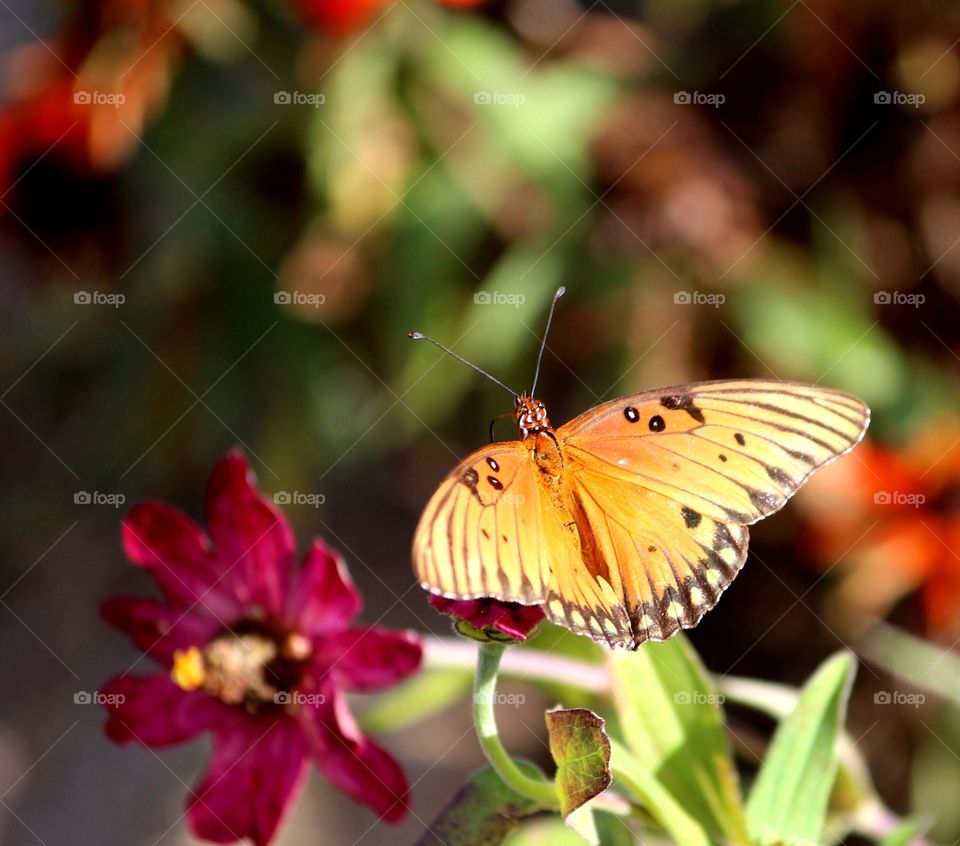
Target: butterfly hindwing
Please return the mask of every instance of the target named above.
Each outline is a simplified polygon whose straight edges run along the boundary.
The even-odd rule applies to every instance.
[[[570,498],[581,541],[582,564],[573,581],[589,580],[598,583],[603,602],[583,603],[584,588],[559,590],[556,607],[547,611],[564,618],[555,621],[613,645],[634,648],[646,640],[665,641],[680,629],[695,626],[706,611],[713,607],[742,566],[747,554],[748,531],[745,526],[720,522],[659,493],[583,465],[570,466]],[[589,620],[588,625],[572,626],[578,616]]]

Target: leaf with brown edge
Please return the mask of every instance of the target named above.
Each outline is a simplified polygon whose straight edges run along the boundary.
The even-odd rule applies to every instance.
[[[610,742],[605,731],[605,721],[590,710],[577,708],[568,710],[558,709],[546,712],[546,718],[551,753],[557,766],[556,784],[561,800],[561,812],[564,818],[592,798],[603,792],[611,783],[610,757],[611,751]]]
[[[467,782],[416,842],[416,846],[497,846],[518,825],[521,818],[536,810],[534,802],[517,794],[503,783],[494,770],[488,768],[480,771]],[[516,761],[517,766],[531,777],[544,777],[533,765],[522,761]]]

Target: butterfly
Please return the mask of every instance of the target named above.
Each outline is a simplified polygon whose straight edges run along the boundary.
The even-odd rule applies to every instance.
[[[555,429],[543,403],[527,392],[518,394],[484,373],[514,395],[519,440],[492,443],[472,453],[448,474],[426,505],[413,539],[413,567],[422,586],[431,592],[458,599],[487,598],[543,606],[548,620],[612,647],[635,649],[645,641],[665,641],[681,629],[694,627],[736,577],[747,557],[748,526],[779,510],[815,470],[851,450],[862,438],[869,423],[870,409],[853,395],[815,385],[751,379],[700,382],[641,392],[600,404]],[[423,333],[411,333],[412,338],[427,340],[474,368],[480,370]]]

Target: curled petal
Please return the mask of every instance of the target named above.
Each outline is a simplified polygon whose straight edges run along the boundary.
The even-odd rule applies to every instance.
[[[352,628],[323,639],[323,655],[336,682],[353,691],[376,691],[395,684],[418,669],[422,659],[422,646],[414,633],[372,627],[368,628]]]
[[[221,572],[232,581],[244,606],[256,605],[271,615],[281,615],[283,608],[283,597],[294,559],[294,541],[289,525],[280,511],[255,489],[253,475],[242,452],[234,450],[216,466],[209,483],[206,512],[208,526],[215,546]]]
[[[174,650],[185,650],[194,645],[202,645],[216,633],[221,625],[217,620],[171,608],[152,599],[117,597],[106,600],[101,607],[101,616],[108,622],[127,634],[136,646],[155,661],[167,667],[171,667]]]
[[[352,582],[343,559],[321,541],[315,540],[308,551],[300,568],[295,573],[287,601],[287,619],[290,624],[306,634],[316,636],[329,632],[343,630],[362,608],[362,598]]]
[[[162,747],[184,742],[217,724],[226,712],[225,706],[201,691],[187,692],[181,689],[166,675],[148,676],[121,676],[110,681],[99,692],[100,700],[108,713],[105,733],[117,743],[136,741],[150,747]]]
[[[222,570],[204,534],[196,524],[180,511],[161,502],[147,501],[135,505],[123,521],[121,532],[124,549],[130,561],[146,569],[151,573],[172,606],[179,608],[200,608],[214,616],[233,615],[237,607],[229,581],[222,578]]]
[[[301,790],[306,773],[307,747],[305,736],[297,722],[288,716],[256,717],[232,710],[215,731],[213,756],[208,770],[187,802],[189,826],[197,837],[221,843],[231,842],[248,838],[257,846],[266,846],[273,837],[285,814]]]
[[[545,616],[541,605],[525,605],[485,598],[469,600],[453,600],[439,595],[431,594],[428,601],[436,610],[467,622],[473,628],[481,630],[489,628],[516,640],[525,640]]]

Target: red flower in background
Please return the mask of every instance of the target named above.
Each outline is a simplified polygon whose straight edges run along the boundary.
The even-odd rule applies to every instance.
[[[10,82],[8,103],[0,112],[0,194],[9,191],[17,176],[29,163],[47,155],[62,162],[78,173],[102,173],[115,169],[131,155],[147,122],[164,104],[173,66],[185,42],[169,12],[174,11],[165,0],[140,0],[136,3],[102,0],[93,11],[85,8],[70,20],[61,34],[47,42],[30,44],[5,58]]]
[[[300,567],[294,567],[294,540],[284,516],[256,490],[245,456],[235,451],[216,466],[209,485],[206,513],[210,539],[182,512],[159,502],[138,503],[123,522],[122,537],[128,559],[152,573],[165,597],[163,602],[142,598],[114,598],[105,603],[102,614],[164,668],[147,676],[120,675],[103,688],[108,700],[121,703],[108,709],[107,734],[117,742],[137,741],[154,748],[180,743],[211,730],[214,754],[208,770],[188,800],[188,820],[195,835],[221,843],[249,838],[259,846],[268,842],[299,791],[311,760],[332,783],[391,822],[401,819],[407,811],[408,786],[399,764],[384,750],[360,732],[348,709],[343,691],[379,691],[419,669],[422,649],[413,634],[349,624],[361,609],[361,599],[340,558],[320,541],[313,542]]]
[[[379,14],[396,4],[396,0],[293,0],[299,7],[306,23],[310,26],[328,30],[338,36],[347,36],[370,24],[374,23]],[[439,4],[451,7],[465,8],[482,5],[486,0],[438,0]]]
[[[861,616],[882,616],[907,595],[919,589],[920,606],[931,633],[938,635],[960,635],[960,430],[960,426],[952,424],[932,426],[915,434],[905,448],[897,452],[868,442],[861,445],[853,458],[835,464],[818,474],[800,498],[810,515],[814,543],[825,566],[838,562],[846,574],[838,589],[844,608]]]
[[[538,605],[524,605],[513,602],[504,602],[491,598],[464,600],[451,599],[432,593],[429,597],[430,605],[441,612],[463,621],[479,631],[487,630],[502,634],[507,638],[520,641],[525,640],[545,617],[542,607]]]

